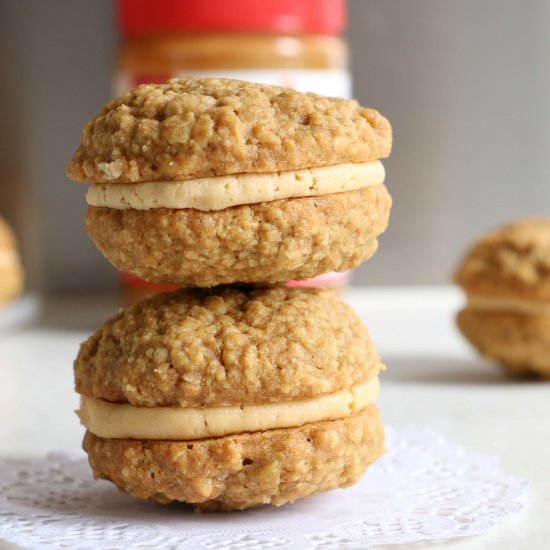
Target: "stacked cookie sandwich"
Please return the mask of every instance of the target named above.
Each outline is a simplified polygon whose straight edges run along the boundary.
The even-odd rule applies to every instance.
[[[375,402],[381,364],[366,330],[356,315],[329,290],[285,288],[281,283],[354,267],[375,253],[378,235],[387,227],[391,199],[384,186],[384,170],[379,159],[390,154],[392,129],[381,115],[350,100],[327,98],[286,89],[232,80],[181,78],[159,85],[143,85],[108,104],[84,129],[82,141],[67,170],[71,178],[90,183],[86,221],[89,235],[114,266],[150,281],[172,283],[187,287],[142,301],[107,321],[82,347],[75,363],[76,391],[81,394],[80,418],[87,429],[84,446],[96,477],[108,479],[133,496],[162,502],[183,501],[205,510],[241,509],[268,503],[279,505],[326,490],[351,485],[383,451],[383,432]]]

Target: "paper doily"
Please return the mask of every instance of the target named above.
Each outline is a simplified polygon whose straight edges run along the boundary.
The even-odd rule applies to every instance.
[[[397,431],[387,429],[388,453],[370,468],[360,482],[349,489],[330,492],[279,508],[268,506],[253,510],[228,514],[195,514],[182,505],[161,505],[138,501],[120,492],[109,482],[93,481],[86,459],[79,455],[54,454],[43,461],[22,465],[0,465],[0,538],[30,549],[157,549],[260,550],[272,548],[294,550],[368,547],[465,536],[480,534],[522,508],[526,482],[498,471],[496,457],[469,454],[430,429],[411,428]]]

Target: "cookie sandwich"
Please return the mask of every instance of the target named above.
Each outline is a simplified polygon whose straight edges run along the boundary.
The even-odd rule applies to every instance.
[[[279,283],[352,268],[375,254],[378,236],[387,228],[391,199],[384,185],[384,168],[380,161],[390,153],[392,138],[390,123],[375,110],[361,107],[356,101],[323,97],[289,89],[226,79],[177,78],[162,84],[142,85],[106,105],[84,128],[81,142],[68,167],[67,174],[75,180],[91,184],[87,196],[89,206],[86,217],[87,232],[109,261],[120,269],[149,281],[201,287],[235,283]]]
[[[9,225],[0,217],[0,307],[21,293],[23,286],[23,272],[20,261],[15,237]]]
[[[83,444],[96,477],[110,480],[133,497],[166,503],[179,500],[204,510],[243,509],[269,503],[280,505],[327,490],[352,485],[384,450],[383,431],[375,401],[378,390],[378,373],[383,368],[364,326],[349,307],[337,299],[331,290],[279,288],[247,288],[187,289],[159,295],[130,307],[105,323],[82,346],[74,366],[77,392],[81,395],[80,417],[87,430]]]
[[[457,321],[462,334],[484,355],[499,362],[507,370],[514,373],[527,373],[550,378],[550,219],[523,219],[497,229],[482,237],[465,256],[455,275],[455,282],[463,288],[467,297],[467,305],[458,315]]]

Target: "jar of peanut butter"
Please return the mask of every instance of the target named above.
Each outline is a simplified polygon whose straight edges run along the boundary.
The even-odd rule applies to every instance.
[[[310,91],[330,96],[349,97],[351,93],[351,81],[348,65],[348,48],[342,37],[346,21],[346,0],[119,0],[117,6],[118,25],[121,35],[114,92],[119,95],[141,83],[157,83],[178,76],[225,77],[296,88],[301,91]],[[174,288],[144,283],[131,276],[122,275],[121,280],[125,301],[130,302],[160,290]],[[290,283],[296,286],[330,286],[343,287],[349,281],[349,272],[329,274],[307,281]]]

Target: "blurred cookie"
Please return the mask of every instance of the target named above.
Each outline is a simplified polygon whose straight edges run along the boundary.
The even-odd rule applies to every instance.
[[[508,370],[518,373],[531,373],[550,378],[550,219],[525,219],[504,226],[489,233],[476,242],[463,260],[455,275],[455,282],[463,288],[467,296],[467,305],[459,314],[457,320],[461,333],[484,355],[498,361]]]
[[[187,502],[204,509],[241,509],[268,503],[279,505],[323,491],[349,485],[358,480],[365,468],[383,452],[383,432],[375,402],[378,391],[378,371],[383,368],[365,329],[354,313],[329,290],[274,288],[262,289],[219,288],[211,291],[185,289],[139,302],[104,324],[82,347],[75,363],[75,386],[81,397],[80,417],[88,431],[83,443],[96,477],[108,479],[138,498],[167,502],[174,500]]]
[[[15,238],[11,229],[4,220],[0,217],[0,306],[20,294],[23,287],[23,271],[20,262]]]
[[[353,268],[376,252],[377,236],[386,229],[392,200],[383,184],[385,175],[379,159],[387,157],[391,148],[391,128],[387,120],[374,110],[361,107],[355,101],[323,97],[287,89],[232,80],[181,78],[159,85],[143,85],[106,105],[98,117],[86,124],[80,145],[67,169],[71,178],[93,184],[88,193],[87,232],[104,254],[116,267],[150,281],[202,287],[233,283],[275,283]]]

